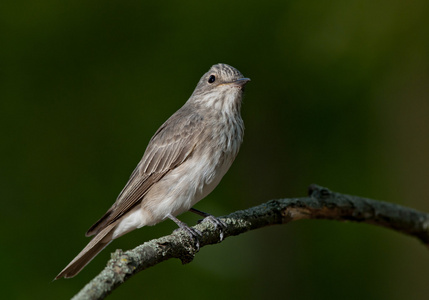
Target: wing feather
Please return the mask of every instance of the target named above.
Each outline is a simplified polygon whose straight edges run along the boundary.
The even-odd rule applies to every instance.
[[[86,233],[87,236],[96,234],[117,220],[135,206],[143,201],[146,194],[152,185],[157,182],[170,171],[185,161],[190,155],[198,142],[199,137],[203,130],[203,118],[196,114],[191,113],[185,105],[179,110],[159,128],[150,141],[146,150],[141,160],[131,175],[127,183],[112,206],[101,219],[96,222]]]

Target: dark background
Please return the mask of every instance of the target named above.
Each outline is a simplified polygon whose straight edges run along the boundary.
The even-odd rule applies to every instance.
[[[305,196],[308,184],[317,183],[336,191],[383,200],[429,212],[429,18],[429,2],[425,0],[406,1],[388,0],[293,1],[69,1],[10,1],[0,3],[0,48],[1,208],[0,213],[2,298],[7,299],[68,299],[102,269],[115,248],[130,249],[150,239],[168,234],[177,227],[172,221],[135,231],[115,241],[74,279],[51,281],[89,241],[83,234],[112,204],[142,155],[149,139],[158,127],[187,100],[201,76],[214,64],[220,62],[231,64],[252,80],[247,87],[242,113],[246,128],[244,144],[233,166],[216,190],[196,207],[216,215],[223,215],[277,198]],[[266,228],[225,240],[222,244],[203,248],[192,263],[184,266],[177,260],[171,260],[140,273],[114,292],[109,299],[231,299],[235,298],[342,299],[428,299],[429,255],[426,248],[413,238],[385,229],[362,224],[310,220]],[[180,218],[193,226],[199,217],[186,213]]]

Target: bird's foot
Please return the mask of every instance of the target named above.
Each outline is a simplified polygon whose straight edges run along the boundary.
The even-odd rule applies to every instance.
[[[175,217],[170,214],[166,216],[176,223],[179,227],[178,229],[174,230],[174,232],[176,232],[180,230],[182,230],[194,241],[197,251],[199,250],[200,246],[199,238],[202,236],[202,233],[198,230],[194,228],[189,227],[187,224],[181,221]]]
[[[198,223],[200,223],[204,221],[207,221],[214,225],[214,226],[216,230],[219,229],[220,233],[220,241],[222,241],[224,237],[224,231],[227,227],[226,223],[210,214],[203,212],[193,208],[192,207],[189,211],[197,214],[204,217],[204,219],[203,220],[199,220]]]

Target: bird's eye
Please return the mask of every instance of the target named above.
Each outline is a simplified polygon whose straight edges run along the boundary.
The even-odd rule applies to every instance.
[[[215,75],[211,75],[208,80],[208,83],[212,83],[215,82],[216,78]]]

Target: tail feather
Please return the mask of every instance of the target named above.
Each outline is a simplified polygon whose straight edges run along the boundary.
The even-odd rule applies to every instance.
[[[54,278],[56,279],[63,278],[70,278],[75,276],[101,251],[112,241],[112,234],[116,224],[110,224],[96,235],[82,251]]]
[[[85,235],[88,237],[88,236],[97,235],[108,222],[109,221],[109,217],[111,214],[111,209],[109,209],[109,211],[104,215],[94,224],[88,230]]]

